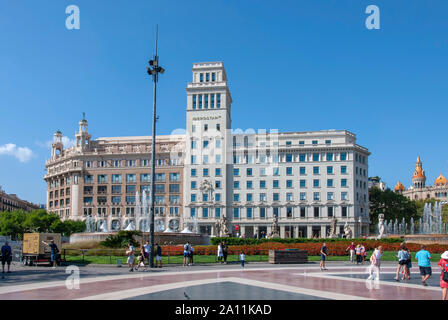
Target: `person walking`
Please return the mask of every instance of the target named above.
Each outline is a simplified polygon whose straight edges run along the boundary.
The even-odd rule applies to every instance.
[[[162,268],[162,250],[161,246],[157,243],[155,245],[155,255],[156,260],[155,267],[157,268],[159,264],[159,268]]]
[[[346,248],[346,251],[349,251],[350,255],[350,262],[353,263],[354,263],[355,255],[355,247],[354,242],[350,242],[352,243]]]
[[[409,280],[411,279],[410,274],[411,274],[412,262],[412,258],[410,250],[406,246],[406,251],[408,255],[408,258],[406,266],[405,275],[404,273],[404,278]]]
[[[368,280],[373,280],[371,279],[375,278],[375,280],[379,281],[380,268],[381,264],[381,258],[383,254],[383,250],[382,246],[380,246],[374,250],[370,258],[371,265],[370,266],[369,271],[369,275]],[[376,276],[374,277],[373,273],[374,274],[375,272]]]
[[[146,258],[145,257],[145,249],[144,245],[141,245],[140,250],[140,252],[137,258],[137,263],[138,263],[137,267],[137,271],[139,271],[140,267],[143,267],[145,272],[147,269],[145,263]]]
[[[442,289],[442,299],[445,300],[447,299],[448,285],[448,251],[445,251],[441,256],[441,258],[438,264],[438,265],[441,270],[440,282],[440,286]]]
[[[426,249],[425,245],[421,245],[421,250],[416,253],[416,259],[417,259],[423,286],[427,286],[426,282],[432,274],[431,263],[430,259],[432,259],[431,255],[430,254]]]
[[[1,252],[2,258],[1,256],[2,268],[2,275],[4,278],[5,268],[5,264],[7,264],[7,273],[11,273],[10,268],[10,267],[12,260],[12,250],[7,240],[4,245],[1,248]]]
[[[242,268],[244,268],[245,260],[245,256],[244,251],[241,251],[240,257],[241,263]]]
[[[224,263],[227,264],[228,248],[228,247],[224,241],[222,244],[223,255]]]
[[[190,246],[189,256],[190,258],[190,265],[192,266],[194,262],[194,248],[191,244]]]
[[[362,258],[361,253],[362,255],[361,248],[360,244],[359,244],[355,247],[356,261],[356,262],[358,266],[361,262],[362,264]]]
[[[361,243],[360,247],[361,249],[361,264],[363,264],[366,258],[367,254],[365,246]]]
[[[190,245],[188,241],[187,242],[184,246],[184,259],[183,266],[188,266],[189,260],[190,249]]]
[[[217,251],[218,260],[222,265],[223,261],[223,251],[222,244],[221,241],[218,245],[218,253]]]
[[[399,275],[400,271],[404,268],[404,274],[402,278],[402,280],[404,280],[407,273],[407,266],[409,258],[408,253],[404,244],[402,244],[400,245],[400,249],[398,252],[398,264],[396,272],[396,275],[394,279],[395,281],[399,281]]]
[[[150,254],[151,246],[149,242],[150,241],[146,241],[144,246],[145,256],[146,261],[147,259],[147,264],[150,265],[149,258],[150,260]]]
[[[49,244],[48,242],[42,241],[43,244],[50,247],[50,259],[53,265],[53,269],[55,269],[57,264],[57,261],[59,250],[53,239],[51,239]]]
[[[127,262],[129,268],[129,272],[133,272],[134,270],[134,263],[135,259],[134,252],[134,247],[132,244],[132,242],[129,242],[128,245],[128,250],[126,251],[127,257],[128,255]]]
[[[326,243],[324,242],[321,248],[320,253],[321,256],[320,267],[321,270],[328,270],[325,266],[325,261],[328,254],[327,247],[326,248]]]

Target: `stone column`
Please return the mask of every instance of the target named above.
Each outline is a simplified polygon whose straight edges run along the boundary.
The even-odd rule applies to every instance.
[[[296,224],[294,227],[293,225],[293,230],[294,230],[293,234],[294,238],[298,238],[299,232],[299,228]]]
[[[321,238],[325,238],[326,236],[326,225],[321,225]]]
[[[254,225],[254,234],[258,236],[259,231],[258,226],[259,225]]]
[[[280,238],[284,239],[286,237],[285,226],[279,226],[280,230]]]
[[[313,226],[309,225],[307,227],[307,238],[312,238],[312,227]]]
[[[240,231],[239,229],[240,235],[245,235],[245,226],[240,225]]]

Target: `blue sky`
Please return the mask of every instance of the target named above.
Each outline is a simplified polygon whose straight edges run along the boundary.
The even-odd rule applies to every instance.
[[[0,183],[6,191],[31,201],[45,203],[46,187],[43,178],[45,161],[50,155],[47,143],[58,128],[72,140],[82,112],[86,112],[92,137],[146,135],[151,134],[152,95],[151,82],[144,69],[153,52],[155,24],[159,24],[159,56],[166,70],[159,83],[158,110],[159,117],[158,134],[169,134],[173,129],[185,127],[186,85],[191,79],[191,67],[194,62],[223,60],[226,68],[234,102],[232,112],[233,128],[276,128],[282,131],[348,129],[357,135],[358,143],[371,151],[369,176],[378,175],[392,187],[399,178],[408,187],[417,156],[421,156],[430,185],[440,173],[448,175],[448,149],[446,145],[448,46],[447,2],[442,0],[422,1],[339,0],[291,1],[212,0],[186,1],[63,0],[15,1],[0,0],[0,109],[2,119],[0,129]],[[380,7],[381,30],[367,30],[365,26],[366,8],[370,3]],[[72,3],[80,8],[81,30],[66,30],[66,7]]]

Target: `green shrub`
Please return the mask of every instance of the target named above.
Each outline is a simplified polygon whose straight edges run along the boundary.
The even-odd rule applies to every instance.
[[[122,248],[126,247],[130,241],[134,247],[139,247],[140,243],[136,241],[133,237],[136,236],[141,236],[143,232],[139,231],[127,231],[121,230],[115,235],[109,235],[105,240],[100,242],[100,245],[110,248]]]

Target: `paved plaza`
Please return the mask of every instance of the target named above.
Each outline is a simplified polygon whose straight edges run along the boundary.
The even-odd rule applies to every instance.
[[[126,267],[100,266],[89,266],[79,267],[79,289],[72,280],[73,274],[66,273],[66,267],[51,268],[47,267],[29,267],[14,265],[13,272],[0,279],[0,300],[19,299],[69,300],[73,299],[90,300],[94,299],[109,300],[127,299],[136,300],[307,300],[364,300],[368,299],[391,300],[441,300],[441,291],[439,284],[440,277],[437,265],[433,265],[433,275],[428,282],[427,288],[421,285],[418,269],[413,267],[410,280],[397,282],[393,280],[396,263],[384,263],[381,270],[380,281],[367,281],[367,265],[356,266],[345,262],[327,262],[328,271],[320,271],[318,263],[312,263],[297,265],[275,265],[264,263],[250,263],[243,269],[238,265],[204,265],[187,267],[174,266],[143,272],[129,272]]]

